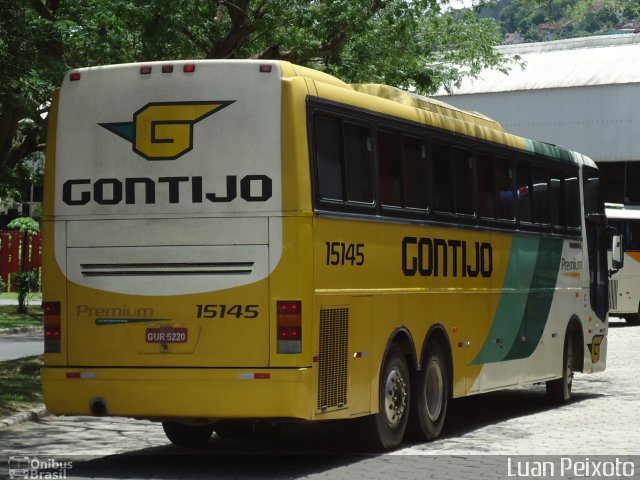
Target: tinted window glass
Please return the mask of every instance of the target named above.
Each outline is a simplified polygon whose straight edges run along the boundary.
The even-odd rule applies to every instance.
[[[404,136],[402,142],[403,142],[404,176],[405,206],[411,208],[427,209],[428,205],[428,191],[427,187],[428,183],[426,155],[426,148],[424,144],[421,140],[414,138]]]
[[[401,186],[402,172],[400,142],[400,136],[389,132],[378,131],[378,154],[381,197],[381,201],[382,205],[395,206],[402,206]]]
[[[320,198],[327,199],[344,200],[343,189],[342,152],[341,128],[339,120],[320,116],[316,116],[315,121],[315,136],[318,191]]]
[[[532,223],[532,212],[531,201],[532,197],[531,192],[531,180],[530,165],[521,164],[517,166],[517,181],[516,185],[518,202],[518,214],[520,222]]]
[[[578,228],[581,226],[580,217],[580,206],[578,182],[577,176],[567,176],[564,181],[565,208],[567,224],[568,227]]]
[[[585,188],[585,213],[604,213],[604,208],[601,198],[600,187],[600,181],[598,172],[590,168],[584,168]]]
[[[478,203],[478,212],[480,216],[487,218],[496,218],[496,201],[495,178],[493,167],[493,161],[491,156],[487,154],[479,154],[477,158],[477,181]]]
[[[371,140],[368,127],[346,123],[344,125],[344,142],[345,160],[347,184],[347,200],[352,201],[369,203],[373,203],[373,173],[371,153]]]
[[[474,194],[473,185],[474,183],[473,158],[470,151],[457,148],[453,148],[454,158],[454,162],[455,174],[454,178],[455,192],[455,201],[456,213],[465,214],[475,214],[474,203]]]
[[[534,220],[536,223],[545,224],[549,224],[548,199],[548,179],[546,170],[541,168],[533,167],[533,196]]]
[[[552,225],[562,227],[566,226],[566,225],[563,190],[561,176],[556,173],[552,173],[549,182],[549,189],[550,213],[550,220]]]
[[[433,173],[434,203],[434,207],[436,211],[453,213],[453,188],[451,162],[449,151],[449,146],[442,144],[434,143],[431,148],[432,155]]]
[[[513,191],[514,177],[513,167],[508,160],[501,158],[495,158],[495,182],[498,195],[497,214],[497,218],[505,220],[515,220],[515,199]]]

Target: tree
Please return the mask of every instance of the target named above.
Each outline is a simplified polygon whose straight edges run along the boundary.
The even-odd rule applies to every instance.
[[[505,68],[507,63],[491,46],[501,42],[501,33],[494,20],[477,18],[471,11],[456,12],[447,9],[447,0],[201,0],[35,0],[0,0],[0,185],[0,195],[8,193],[7,182],[17,173],[23,160],[45,149],[47,102],[66,69],[123,62],[160,60],[174,58],[255,58],[287,60],[334,74],[349,82],[381,82],[403,87],[413,87],[422,93],[434,92],[440,86],[450,87],[459,83],[464,76],[477,74],[485,67]]]
[[[21,250],[21,263],[20,272],[14,273],[14,278],[16,289],[18,293],[18,304],[17,313],[27,313],[27,306],[26,302],[29,292],[40,290],[40,280],[38,274],[34,271],[24,271],[28,244],[27,240],[28,235],[37,233],[40,229],[38,222],[30,217],[20,217],[11,221],[7,227],[10,229],[19,231],[22,235]]]

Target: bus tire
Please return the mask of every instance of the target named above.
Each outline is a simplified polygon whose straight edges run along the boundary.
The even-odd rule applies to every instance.
[[[379,394],[379,413],[366,417],[371,431],[370,438],[375,449],[380,450],[389,450],[397,447],[403,439],[408,421],[410,406],[410,376],[405,357],[398,345],[393,344],[389,350],[381,370]]]
[[[563,356],[563,370],[562,377],[558,379],[546,382],[546,391],[549,398],[553,403],[563,404],[567,403],[571,398],[571,394],[574,372],[574,361],[575,347],[574,334],[568,328],[565,338]]]
[[[438,342],[430,342],[428,346],[422,369],[414,374],[412,386],[411,410],[409,420],[408,432],[413,439],[430,441],[435,439],[440,435],[445,421],[448,403],[449,381],[449,375],[448,364],[445,358],[442,348]]]
[[[172,444],[180,446],[192,447],[206,444],[212,436],[213,430],[213,425],[190,425],[174,422],[162,422],[162,424],[165,434]]]
[[[627,324],[632,325],[640,325],[640,305],[639,307],[639,311],[633,314],[623,316]]]

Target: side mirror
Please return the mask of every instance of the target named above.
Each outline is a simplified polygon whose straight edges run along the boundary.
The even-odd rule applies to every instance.
[[[624,263],[624,249],[622,241],[622,235],[617,234],[612,236],[612,269],[611,274],[615,273],[623,267]]]

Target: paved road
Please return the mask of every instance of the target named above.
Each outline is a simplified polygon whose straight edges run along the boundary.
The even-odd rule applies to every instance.
[[[554,478],[598,478],[603,469],[619,467],[617,478],[640,478],[640,327],[631,327],[621,322],[613,322],[609,337],[608,370],[600,374],[577,376],[574,383],[574,400],[564,407],[553,407],[547,402],[543,386],[532,386],[461,399],[453,401],[442,438],[430,443],[405,445],[397,451],[383,455],[373,455],[364,448],[359,438],[360,432],[353,424],[321,425],[294,428],[276,437],[260,436],[247,440],[233,440],[214,437],[205,447],[189,450],[169,445],[160,426],[149,422],[124,419],[46,417],[39,422],[21,425],[0,432],[0,479],[9,455],[72,462],[72,469],[66,471],[68,478],[240,478],[381,479],[430,478],[445,479],[508,478],[509,473],[518,473],[517,466],[535,468],[533,461],[547,461],[554,465]],[[591,471],[572,469],[576,464]]]
[[[42,354],[44,350],[43,333],[37,333],[16,334],[8,335],[0,335],[0,361],[10,360],[25,357]]]

